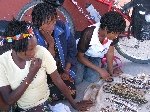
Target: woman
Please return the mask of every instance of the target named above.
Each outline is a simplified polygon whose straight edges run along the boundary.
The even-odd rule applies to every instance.
[[[119,13],[114,11],[110,11],[110,12],[105,13],[101,18],[100,22],[99,22],[84,29],[84,31],[83,31],[80,39],[77,46],[78,52],[77,57],[78,61],[77,66],[77,73],[76,82],[77,84],[81,83],[83,79],[84,79],[89,82],[96,82],[100,80],[100,78],[103,78],[105,80],[109,80],[111,75],[116,76],[120,74],[122,72],[121,69],[117,68],[118,69],[113,69],[114,48],[114,44],[117,42],[117,38],[119,34],[125,30],[126,24],[125,20],[124,19]],[[106,56],[108,68],[108,73],[105,69],[101,68],[101,63],[100,59],[104,57],[105,56]]]
[[[34,25],[39,29],[37,30],[35,30],[37,38],[38,38],[38,44],[48,49],[49,51],[53,56],[56,62],[58,72],[60,75],[62,79],[67,86],[73,98],[77,97],[76,96],[76,91],[75,82],[74,80],[76,76],[76,63],[77,57],[76,59],[77,52],[76,45],[76,41],[72,34],[71,33],[69,28],[67,24],[66,23],[59,20],[57,20],[57,15],[56,10],[54,7],[47,3],[39,3],[33,8],[32,15],[32,21]],[[51,90],[50,97],[51,97],[53,101],[65,99],[64,95],[61,93],[57,87],[49,77],[48,80],[49,87]],[[40,32],[37,31],[39,30]]]
[[[82,103],[79,102],[75,103],[73,99],[69,93],[68,89],[60,77],[57,71],[57,68],[56,63],[49,51],[43,47],[37,45],[37,40],[35,36],[33,31],[33,27],[28,23],[24,21],[22,21],[12,20],[8,25],[6,29],[4,34],[6,37],[4,44],[9,44],[7,45],[11,50],[8,51],[0,55],[0,91],[5,102],[10,106],[17,102],[17,111],[40,112],[48,110],[49,110],[48,103],[49,105],[49,96],[50,94],[47,82],[47,77],[46,73],[51,77],[55,84],[60,90],[68,100],[75,109],[80,110],[87,110],[86,106],[91,106],[93,102],[89,101],[82,101]]]

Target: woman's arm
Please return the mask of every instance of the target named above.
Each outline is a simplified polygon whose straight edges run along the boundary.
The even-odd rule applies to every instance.
[[[14,90],[12,91],[11,92],[11,87],[9,85],[7,86],[0,87],[0,91],[4,100],[7,104],[11,106],[12,105],[18,101],[24,93],[28,87],[29,86],[28,83],[29,85],[32,81],[31,79],[33,79],[33,77],[30,77],[30,75],[26,78],[26,82],[20,83],[22,84],[18,87],[16,87],[18,88]],[[28,84],[26,84],[27,82]]]
[[[71,68],[74,72],[75,68],[71,66],[75,66],[77,60],[77,56],[76,58],[77,54],[76,41],[72,34],[71,33],[70,31],[70,36],[68,37],[67,44],[67,53],[66,62],[65,71],[69,71]]]
[[[84,65],[98,72],[99,72],[99,69],[102,69],[91,62],[86,58],[84,57],[84,53],[78,52],[77,57],[78,61],[80,62]]]
[[[110,77],[109,73],[104,69],[97,66],[88,60],[88,59],[84,57],[84,53],[78,52],[77,57],[78,61],[82,63],[84,65],[98,72],[104,80],[108,80]],[[99,59],[99,61],[100,61],[100,60]]]
[[[47,27],[48,26],[44,25],[42,27],[41,26],[39,30],[42,35],[42,36],[44,40],[45,41],[46,41],[48,48],[49,53],[50,52],[53,57],[55,57],[55,51],[54,47],[55,43],[54,41],[54,37],[51,36],[52,32],[48,30],[47,31]]]
[[[27,77],[16,89],[12,91],[10,85],[0,87],[0,93],[1,93],[4,100],[7,104],[11,106],[12,105],[18,101],[24,93],[28,87],[29,85],[32,81],[34,77],[37,73],[41,66],[42,61],[40,60],[42,59],[37,58],[35,60],[34,58],[31,62],[30,69],[29,67],[29,72]],[[5,73],[6,72],[2,73],[5,74]]]
[[[70,91],[69,90],[61,78],[58,72],[57,71],[56,69],[54,72],[50,74],[50,76],[52,79],[54,83],[63,94],[66,98],[67,100],[68,98],[68,100],[73,107],[75,107],[75,103],[71,95],[70,96]]]
[[[4,111],[8,110],[7,111],[11,109],[11,106],[6,103],[3,99],[1,93],[0,96],[0,110],[6,110]]]
[[[54,72],[50,74],[50,76],[52,79],[54,83],[62,93],[69,102],[73,107],[74,108],[77,110],[85,110],[83,111],[87,110],[87,107],[89,107],[93,106],[93,102],[91,101],[83,101],[76,103],[72,97],[69,90],[61,78],[56,69]]]
[[[110,46],[107,53],[106,54],[107,63],[108,67],[108,72],[111,74],[109,75],[113,75],[113,66],[114,52],[114,46]]]
[[[69,71],[71,67],[71,63],[70,62],[66,62],[66,67],[65,65],[64,73],[68,74],[69,76]]]
[[[114,52],[114,46],[110,46],[108,51],[106,55],[107,63],[108,67],[108,71],[112,76],[116,76],[121,75],[119,74],[124,72],[119,68],[115,68],[114,70],[113,66]]]

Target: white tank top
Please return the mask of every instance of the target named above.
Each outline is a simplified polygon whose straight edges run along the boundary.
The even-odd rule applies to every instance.
[[[103,58],[104,56],[107,52],[111,43],[112,43],[112,40],[107,39],[107,37],[104,39],[103,44],[103,46],[99,40],[98,33],[100,25],[100,22],[97,23],[93,25],[89,25],[91,26],[95,26],[97,28],[94,29],[92,37],[89,45],[91,45],[87,51],[84,53],[88,56],[94,57],[98,57]]]

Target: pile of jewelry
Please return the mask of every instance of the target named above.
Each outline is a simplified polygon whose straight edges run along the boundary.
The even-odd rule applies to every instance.
[[[119,77],[115,78],[114,77],[114,82],[108,83],[104,83],[100,91],[101,95],[104,94],[100,99],[102,103],[100,108],[100,112],[145,112],[150,112],[150,76],[142,74],[142,78],[141,79],[141,75],[137,77],[134,77],[130,75],[126,74],[123,75]]]
[[[113,105],[107,106],[105,107],[107,108],[101,108],[101,112],[138,112],[138,105],[135,104],[130,102],[123,99],[121,99],[115,96],[113,96],[109,98],[105,98],[105,101],[112,103],[113,103]]]
[[[125,83],[115,83],[114,85],[108,84],[103,86],[103,91],[107,93],[109,93],[117,95],[122,98],[127,99],[130,101],[131,101],[140,105],[145,104],[148,102],[144,97],[144,94],[141,92],[133,88],[132,87],[132,86],[124,84]]]
[[[132,78],[130,78],[122,77],[122,82],[126,84],[129,84],[137,89],[150,89],[150,80],[145,80],[145,81],[141,79],[137,79],[136,77]]]

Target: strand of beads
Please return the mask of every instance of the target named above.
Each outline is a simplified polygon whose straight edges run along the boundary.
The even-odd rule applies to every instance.
[[[130,78],[122,77],[122,82],[126,84],[130,84],[131,85],[137,89],[150,89],[150,80],[147,80],[145,83],[143,80],[137,79],[134,77],[135,78]]]
[[[145,96],[141,93],[138,93],[140,92],[127,85],[119,83],[115,83],[115,85],[108,84],[103,86],[103,90],[104,92],[113,94],[117,95],[122,98],[127,99],[130,101],[131,101],[140,105],[145,104],[148,102],[143,96]]]
[[[117,96],[112,96],[111,98],[107,98],[104,100],[110,102],[114,104],[114,106],[111,105],[110,109],[115,110],[114,112],[137,112],[138,111],[138,107],[137,109],[138,105],[136,104],[134,104],[130,102],[116,97]],[[109,105],[108,107],[107,105],[107,108],[103,108],[103,110],[106,109],[104,110],[108,110]]]

